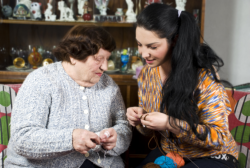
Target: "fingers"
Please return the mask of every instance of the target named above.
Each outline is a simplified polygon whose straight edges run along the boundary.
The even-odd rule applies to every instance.
[[[104,149],[108,150],[112,150],[116,145],[116,143],[107,143],[102,145]]]
[[[136,125],[140,124],[140,117],[142,116],[143,112],[144,112],[142,108],[138,107],[131,107],[127,109],[127,114],[126,112],[127,118],[129,122],[132,126],[136,126]]]
[[[86,146],[88,149],[92,149],[96,147],[96,143],[94,141],[90,140],[86,142]]]
[[[151,122],[145,120],[141,120],[141,123],[146,126],[150,126],[151,126]],[[147,128],[148,128],[149,127],[147,127]]]
[[[108,129],[104,129],[106,130],[101,131],[100,135],[101,143],[112,143],[117,141],[117,134],[115,130],[116,129],[110,128]]]
[[[114,128],[108,128],[110,129],[106,129],[102,131],[101,130],[100,137],[102,145],[103,148],[107,150],[109,150],[113,149],[116,145],[117,139],[117,134]],[[108,135],[110,136],[107,136]]]
[[[93,142],[98,145],[101,143],[100,138],[99,138],[97,134],[96,136],[96,134],[91,132],[91,134],[90,138],[92,141]]]

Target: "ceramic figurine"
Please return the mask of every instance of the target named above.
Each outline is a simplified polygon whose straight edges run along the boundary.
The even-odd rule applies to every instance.
[[[84,21],[88,21],[91,20],[91,15],[88,13],[93,10],[89,7],[88,6],[88,1],[85,1],[83,9],[84,9],[84,13],[83,17]]]
[[[31,8],[31,18],[37,20],[42,20],[41,9],[40,11],[41,3],[33,2],[32,1]]]
[[[53,8],[51,4],[52,0],[50,0],[47,4],[47,8],[44,13],[45,17],[45,21],[55,21],[56,19],[56,15],[52,14],[52,8]]]
[[[4,5],[2,8],[2,12],[5,18],[7,18],[11,16],[12,14],[12,8],[8,5]]]
[[[68,1],[70,4],[70,8],[72,11],[74,15],[74,13],[73,7],[75,0],[68,0]]]
[[[132,1],[133,0],[126,0],[127,6],[128,4],[128,9],[126,13],[127,19],[126,17],[126,22],[136,22],[137,20],[136,19],[136,15],[133,10],[134,5]]]
[[[31,16],[30,11],[31,7],[31,3],[33,3],[29,0],[21,0],[18,2],[17,0],[17,5],[15,7],[13,11],[13,17],[19,19],[29,19]]]
[[[31,0],[18,0],[20,1],[16,4],[24,4],[30,11],[31,7],[31,3],[32,4]]]
[[[81,16],[83,16],[84,12],[84,8],[83,10],[84,4],[87,0],[78,0],[78,6],[77,4],[78,8],[78,14]]]
[[[65,7],[65,2],[63,1],[58,1],[58,8],[60,11],[60,19],[58,20],[63,21],[75,21],[73,17],[73,13],[71,9],[67,7]]]
[[[100,13],[100,15],[107,15],[107,11],[106,13],[107,10],[107,8],[109,1],[110,0],[95,0],[95,2],[96,6]]]
[[[123,14],[122,8],[117,8],[117,11],[115,13],[116,16],[122,16]]]
[[[175,0],[176,4],[176,9],[179,10],[185,11],[185,5],[187,0]]]

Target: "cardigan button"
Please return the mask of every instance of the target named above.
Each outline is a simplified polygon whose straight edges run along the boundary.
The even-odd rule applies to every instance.
[[[89,153],[87,152],[85,155],[85,157],[89,157]]]

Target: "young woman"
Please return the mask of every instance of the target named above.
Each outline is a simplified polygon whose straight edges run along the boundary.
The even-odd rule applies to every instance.
[[[152,151],[139,167],[155,160],[158,157],[166,153],[175,152],[184,158],[186,164],[182,168],[200,167],[204,168],[229,167],[238,167],[237,162],[238,155],[237,146],[228,128],[228,120],[227,118],[231,111],[229,101],[225,90],[216,72],[219,67],[223,66],[223,62],[213,51],[207,44],[200,44],[200,34],[199,29],[192,15],[184,11],[179,11],[166,5],[154,3],[148,6],[139,15],[137,19],[136,37],[140,54],[146,60],[147,64],[142,70],[138,80],[139,107],[132,107],[127,109],[127,116],[128,120],[132,126],[136,126],[139,131],[143,134],[157,137],[155,133],[160,134],[159,142],[159,147]]]

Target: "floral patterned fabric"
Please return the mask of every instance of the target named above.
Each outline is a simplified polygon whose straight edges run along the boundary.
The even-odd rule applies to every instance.
[[[250,120],[250,94],[248,94],[244,96],[239,100],[238,101],[235,106],[234,113],[230,114],[229,116],[229,120],[230,126],[229,124],[229,129],[234,138],[237,143],[239,151],[239,157],[240,167],[243,168],[250,168]]]

